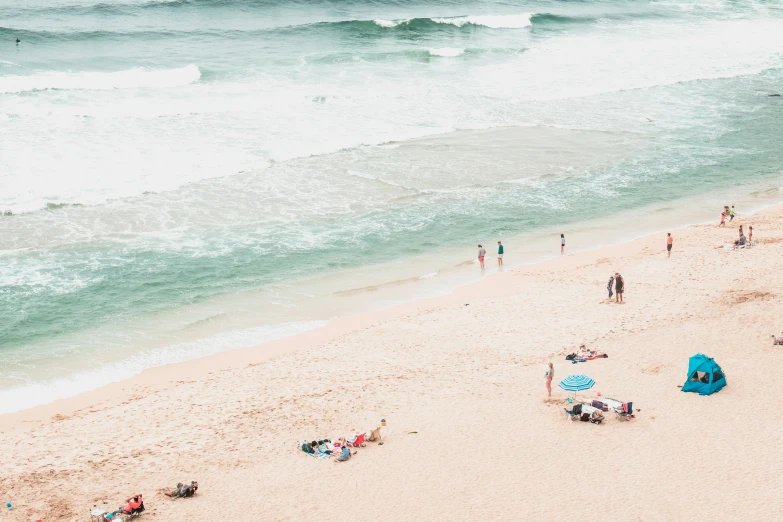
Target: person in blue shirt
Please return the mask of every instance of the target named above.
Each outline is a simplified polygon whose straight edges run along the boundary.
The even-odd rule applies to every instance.
[[[343,445],[341,450],[341,454],[336,457],[335,462],[343,462],[349,460],[351,456],[351,452],[347,445]]]

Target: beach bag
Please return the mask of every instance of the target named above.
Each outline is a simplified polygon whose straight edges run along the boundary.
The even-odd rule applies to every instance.
[[[590,415],[586,413],[582,413],[579,421],[586,422],[590,421]]]
[[[576,355],[575,353],[571,353],[564,358],[567,360],[571,360],[575,359]]]

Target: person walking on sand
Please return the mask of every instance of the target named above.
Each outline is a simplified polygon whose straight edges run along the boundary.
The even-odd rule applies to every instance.
[[[561,233],[561,255],[564,254],[565,242],[564,234]]]
[[[735,216],[735,212],[734,205],[732,205],[730,211],[729,210],[730,221],[732,221],[733,220]]]
[[[667,247],[668,257],[672,256],[671,255],[671,251],[673,246],[673,239],[671,235],[671,233],[667,233]]]
[[[624,279],[622,277],[619,273],[615,273],[615,282],[616,302],[619,303],[623,302],[624,283]]]
[[[726,214],[725,212],[722,212],[721,216],[720,225],[718,226],[725,226],[725,222]]]
[[[483,271],[485,267],[484,264],[484,259],[486,254],[486,250],[483,248],[481,244],[479,244],[478,247],[478,258],[480,265],[481,270]]]
[[[498,266],[502,266],[503,264],[504,247],[501,242],[502,241],[498,241]]]
[[[748,237],[748,242],[752,242],[753,228],[752,226],[749,226],[748,231],[749,232]]]
[[[549,397],[551,397],[551,384],[554,377],[554,371],[553,364],[554,363],[550,362],[547,370],[545,375],[546,381],[546,387],[548,394]]]
[[[608,295],[609,300],[614,295],[613,292],[614,276],[612,275],[611,274],[607,285]]]

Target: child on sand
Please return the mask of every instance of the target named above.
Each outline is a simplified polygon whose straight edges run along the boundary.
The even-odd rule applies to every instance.
[[[614,277],[615,276],[611,275],[610,276],[607,287],[608,293],[608,297],[610,300],[613,295],[613,291]]]
[[[725,226],[725,220],[726,214],[724,211],[721,215],[720,225],[718,226]]]

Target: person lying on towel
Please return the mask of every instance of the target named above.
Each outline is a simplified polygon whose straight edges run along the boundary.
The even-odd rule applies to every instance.
[[[196,481],[192,481],[189,486],[182,483],[178,483],[177,487],[168,492],[164,492],[165,495],[174,498],[185,498],[194,496],[198,488],[198,484]]]

